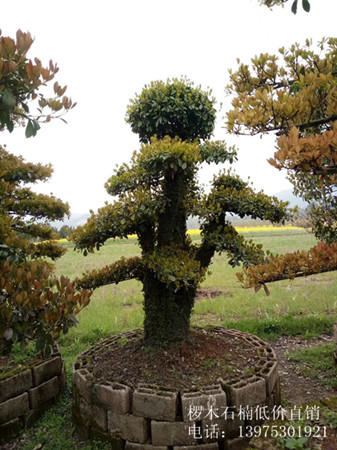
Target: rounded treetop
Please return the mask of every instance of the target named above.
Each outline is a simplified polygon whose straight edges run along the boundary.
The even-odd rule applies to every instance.
[[[155,81],[144,87],[140,95],[136,95],[135,99],[131,101],[128,107],[126,115],[126,121],[131,125],[132,131],[138,134],[141,142],[145,143],[149,142],[151,137],[156,135],[159,140],[166,136],[173,138],[177,136],[183,140],[207,139],[211,137],[214,127],[216,115],[216,111],[214,107],[215,99],[210,97],[211,91],[206,92],[202,91],[200,86],[194,87],[193,83],[186,79],[175,79],[166,82],[160,81]]]

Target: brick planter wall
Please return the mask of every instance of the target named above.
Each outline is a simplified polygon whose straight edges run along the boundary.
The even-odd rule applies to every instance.
[[[13,438],[23,428],[31,426],[44,411],[54,403],[56,397],[65,390],[66,382],[66,375],[64,362],[59,353],[53,353],[51,357],[42,362],[4,379],[0,380],[0,443]]]
[[[197,392],[174,392],[148,385],[139,385],[135,389],[123,384],[96,380],[90,371],[89,365],[90,357],[104,347],[113,348],[121,337],[128,339],[138,339],[142,330],[122,334],[105,340],[83,353],[73,367],[73,419],[82,436],[110,441],[114,450],[183,450],[194,449],[196,445],[198,450],[237,450],[247,448],[249,440],[245,438],[245,426],[262,424],[261,417],[238,414],[240,407],[253,411],[266,407],[271,411],[274,406],[278,406],[280,402],[280,385],[277,360],[274,351],[263,340],[243,332],[216,327],[207,330],[212,333],[234,337],[243,341],[243,345],[252,345],[260,359],[252,373],[225,380],[219,379],[216,384],[204,387]]]

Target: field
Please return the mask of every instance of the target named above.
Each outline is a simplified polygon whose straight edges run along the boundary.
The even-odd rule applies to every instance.
[[[227,264],[225,255],[216,255],[210,268],[210,272],[202,285],[201,295],[195,306],[191,323],[200,325],[211,324],[236,328],[258,334],[263,337],[277,335],[281,332],[314,335],[329,330],[337,312],[337,300],[332,293],[337,289],[337,273],[328,273],[307,278],[280,282],[270,286],[271,295],[268,297],[261,291],[256,294],[251,290],[242,289],[235,275],[239,269],[233,269]],[[143,317],[141,283],[131,280],[116,285],[102,287],[94,293],[90,305],[80,314],[78,327],[72,329],[62,342],[65,347],[66,355],[72,358],[93,342],[110,334],[142,327]],[[133,256],[139,254],[136,238],[132,237],[127,240],[111,240],[98,252],[84,257],[78,252],[72,251],[72,244],[64,243],[70,249],[57,265],[57,273],[66,275],[71,278],[95,267],[101,267],[124,256]],[[278,254],[297,250],[308,249],[315,245],[315,237],[300,229],[289,229],[273,230],[262,228],[258,231],[252,231],[248,228],[244,235],[258,243],[262,243],[266,249]],[[192,239],[199,240],[198,234],[192,234]]]
[[[337,299],[335,294],[337,286],[337,273],[333,272],[292,281],[282,281],[269,286],[271,294],[268,298],[262,290],[257,293],[242,289],[234,274],[240,269],[233,269],[227,264],[225,255],[216,255],[208,275],[202,285],[195,306],[191,322],[196,325],[221,325],[250,332],[270,341],[276,340],[282,336],[297,336],[301,339],[316,338],[323,335],[331,335],[333,324],[337,319]],[[142,327],[143,316],[141,284],[133,280],[114,286],[106,286],[95,291],[90,304],[78,317],[80,323],[60,340],[62,355],[66,358],[69,380],[71,375],[71,364],[82,351],[103,337],[129,330]],[[101,443],[83,443],[71,429],[70,389],[67,395],[23,438],[12,448],[33,449],[42,444],[44,449],[72,448],[99,449],[110,448]],[[101,267],[120,258],[139,254],[136,237],[131,237],[127,240],[110,240],[100,251],[85,257],[80,253],[72,250],[72,244],[67,242],[62,243],[69,251],[56,265],[57,274],[62,274],[72,278],[93,267]],[[315,238],[302,229],[275,229],[265,228],[255,229],[248,228],[239,231],[275,254],[308,249],[315,245]],[[329,376],[336,379],[337,372],[333,367]],[[192,239],[197,241],[201,237],[196,233],[191,233]],[[54,438],[48,443],[50,433]],[[304,446],[287,448],[310,448]],[[306,357],[299,355],[300,360]]]

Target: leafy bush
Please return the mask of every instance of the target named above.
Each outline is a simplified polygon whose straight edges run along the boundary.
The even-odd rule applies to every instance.
[[[53,277],[49,266],[41,261],[37,261],[20,266],[14,265],[7,261],[0,261],[0,351],[4,354],[9,354],[14,343],[19,342],[24,345],[31,341],[35,341],[37,350],[47,356],[50,354],[54,340],[62,333],[66,334],[69,327],[77,322],[75,316],[81,309],[89,303],[91,291],[76,292],[75,284],[63,276],[59,279]]]

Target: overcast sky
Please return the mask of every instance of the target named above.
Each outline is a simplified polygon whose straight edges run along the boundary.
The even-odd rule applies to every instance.
[[[78,104],[66,117],[68,124],[56,120],[44,125],[35,138],[25,139],[23,128],[15,130],[12,134],[2,133],[1,144],[7,144],[8,151],[23,155],[27,161],[51,163],[55,169],[51,182],[35,188],[41,192],[51,193],[70,203],[72,213],[84,213],[102,206],[109,198],[104,189],[104,183],[111,175],[116,164],[129,161],[133,151],[139,148],[138,139],[124,119],[129,99],[141,91],[144,85],[154,80],[185,76],[205,89],[211,87],[218,102],[218,118],[214,138],[227,140],[239,147],[239,162],[234,165],[236,171],[244,178],[250,177],[256,188],[270,194],[292,187],[284,176],[265,161],[273,155],[275,137],[229,137],[223,128],[225,111],[230,108],[230,98],[226,97],[224,90],[228,80],[228,69],[237,67],[236,57],[247,63],[250,58],[263,52],[276,53],[279,47],[313,38],[314,42],[325,36],[336,36],[337,0],[311,0],[311,13],[305,13],[300,7],[296,17],[290,12],[291,2],[272,11],[259,5],[258,0],[174,0],[74,1],[10,0],[1,4],[1,27],[3,35],[15,36],[16,30],[30,31],[35,41],[27,56],[40,58],[46,66],[50,58],[61,68],[56,78],[61,85],[68,84],[67,94]],[[211,174],[206,170],[201,180],[206,181]]]

